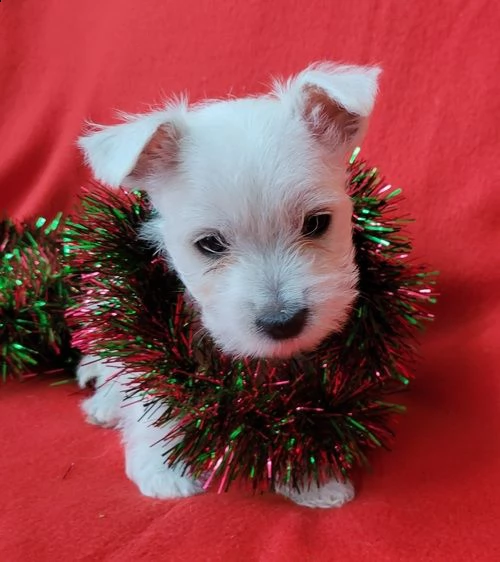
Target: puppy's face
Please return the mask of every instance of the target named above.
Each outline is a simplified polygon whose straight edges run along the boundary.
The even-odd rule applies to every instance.
[[[314,348],[330,333],[342,327],[356,295],[357,277],[351,235],[351,201],[345,192],[346,155],[359,140],[375,97],[377,69],[321,66],[308,69],[284,85],[277,85],[271,96],[214,102],[189,108],[181,104],[92,133],[80,141],[98,178],[110,184],[146,188],[159,215],[145,228],[145,233],[163,249],[200,310],[204,326],[224,352],[242,356],[285,357]]]

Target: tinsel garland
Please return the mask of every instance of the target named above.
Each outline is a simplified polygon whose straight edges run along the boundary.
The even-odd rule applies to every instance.
[[[62,371],[72,365],[76,359],[77,353],[70,345],[70,337],[64,314],[69,302],[69,287],[67,283],[69,265],[64,263],[62,237],[64,222],[60,214],[50,221],[42,217],[18,223],[7,219],[0,222],[0,374],[4,381],[9,377],[22,378],[39,371]]]
[[[256,487],[263,484],[271,489],[278,484],[297,486],[331,477],[342,478],[356,465],[365,465],[368,450],[389,446],[393,435],[391,418],[402,409],[387,396],[404,388],[411,378],[408,368],[414,356],[414,334],[431,316],[426,306],[434,301],[433,275],[411,261],[411,243],[403,228],[407,220],[398,216],[397,204],[400,192],[384,182],[375,168],[370,168],[354,155],[351,161],[348,189],[354,203],[353,234],[360,277],[359,298],[343,331],[328,338],[316,351],[284,361],[258,360],[235,360],[218,352],[208,338],[196,339],[196,320],[183,300],[183,287],[164,259],[139,239],[140,228],[153,215],[146,198],[138,193],[113,192],[97,188],[90,190],[83,201],[84,216],[69,224],[67,233],[72,265],[82,285],[67,318],[74,332],[73,343],[85,353],[123,364],[124,371],[134,376],[129,388],[131,400],[140,396],[149,411],[163,405],[157,417],[157,426],[176,419],[176,426],[165,438],[179,437],[179,441],[165,452],[166,462],[172,465],[183,462],[194,477],[207,477],[207,486],[216,479],[222,492],[236,478],[250,479]]]

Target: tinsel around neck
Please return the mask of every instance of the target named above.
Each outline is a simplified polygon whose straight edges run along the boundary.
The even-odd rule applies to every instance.
[[[342,332],[329,337],[313,352],[281,362],[261,359],[236,360],[220,353],[207,338],[196,340],[192,314],[184,304],[183,289],[174,272],[169,271],[165,261],[137,237],[140,229],[152,212],[146,198],[139,193],[112,192],[95,187],[85,195],[83,217],[67,226],[73,269],[79,273],[82,285],[68,319],[74,332],[73,343],[84,352],[114,362],[119,361],[134,378],[130,385],[130,396],[140,395],[151,412],[158,407],[157,425],[178,419],[177,427],[165,437],[180,437],[178,443],[165,452],[168,464],[185,463],[194,476],[209,475],[208,481],[219,480],[219,490],[227,489],[231,481],[239,477],[250,479],[255,485],[300,484],[333,476],[341,479],[354,465],[365,464],[368,449],[389,446],[392,435],[390,420],[401,408],[386,399],[389,394],[404,388],[412,377],[408,369],[414,355],[415,333],[431,316],[426,306],[434,301],[433,278],[424,268],[411,262],[411,243],[404,229],[407,220],[397,216],[400,191],[383,182],[375,168],[370,168],[355,156],[351,159],[348,191],[354,203],[353,236],[360,276],[358,300]]]

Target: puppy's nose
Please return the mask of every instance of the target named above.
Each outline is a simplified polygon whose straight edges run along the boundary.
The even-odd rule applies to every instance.
[[[300,334],[304,327],[310,311],[306,308],[302,308],[291,312],[285,311],[271,312],[261,315],[256,322],[258,329],[275,340],[283,340],[293,338]]]

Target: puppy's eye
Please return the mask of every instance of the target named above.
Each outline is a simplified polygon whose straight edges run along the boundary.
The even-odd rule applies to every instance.
[[[304,223],[302,229],[302,235],[311,238],[318,238],[322,236],[328,229],[330,225],[331,221],[331,215],[324,213],[322,214],[311,215],[305,218]]]
[[[227,252],[228,247],[227,243],[222,236],[218,235],[211,235],[200,239],[195,244],[196,248],[203,254],[210,257],[218,257]]]

